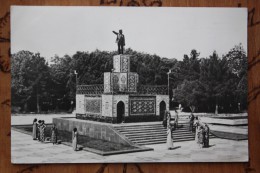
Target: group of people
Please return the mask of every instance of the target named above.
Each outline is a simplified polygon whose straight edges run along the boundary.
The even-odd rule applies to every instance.
[[[193,132],[195,131],[195,141],[201,149],[203,146],[204,148],[209,147],[209,136],[210,130],[207,124],[200,122],[197,116],[195,117],[193,113],[192,112],[190,117],[189,118],[190,120],[189,125],[190,123],[189,130]],[[163,120],[163,125],[166,129],[167,127],[167,148],[170,149],[168,150],[173,149],[173,142],[172,135],[172,131],[178,128],[178,124],[179,116],[177,111],[175,109],[175,118],[173,118],[173,122],[171,122],[171,115],[169,111],[165,111],[165,114]]]
[[[33,140],[37,140],[41,142],[45,142],[47,138],[45,134],[46,128],[47,127],[44,121],[45,120],[38,120],[38,123],[36,117],[33,121],[33,127],[32,134]],[[53,124],[51,128],[51,135],[50,140],[53,144],[58,144],[58,130],[55,124]],[[72,146],[74,151],[77,151],[77,139],[78,137],[77,128],[74,128],[72,132]]]
[[[41,142],[45,142],[46,138],[45,132],[46,128],[46,125],[44,120],[38,120],[38,123],[36,117],[33,122],[33,129],[32,134],[33,140],[37,140]],[[53,144],[57,144],[57,139],[58,131],[55,125],[54,123],[51,129],[51,139],[50,139]]]
[[[192,125],[194,125],[196,130],[195,135],[195,140],[199,147],[201,148],[205,148],[209,147],[209,136],[210,130],[207,124],[203,123],[200,121],[199,121],[198,117],[195,117],[194,124]]]
[[[195,131],[195,140],[198,145],[200,148],[205,147],[209,147],[209,136],[210,130],[207,124],[203,123],[199,120],[197,116],[195,117],[193,113],[191,113],[190,120],[189,125],[190,123],[189,130],[193,132]]]
[[[38,123],[36,117],[33,121],[33,129],[32,134],[33,140],[37,140],[41,142],[44,142],[45,140],[45,131],[46,125],[44,120],[38,120]]]

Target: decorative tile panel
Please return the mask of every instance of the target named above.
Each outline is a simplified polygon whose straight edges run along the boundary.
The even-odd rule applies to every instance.
[[[111,73],[109,72],[105,72],[104,75],[104,91],[105,93],[109,93],[111,90],[111,82],[110,84],[111,78],[110,80]]]
[[[119,91],[123,92],[127,91],[127,73],[120,73],[120,77],[119,84],[120,86]]]
[[[155,97],[131,97],[130,100],[130,115],[155,115],[156,111],[156,107],[155,106],[156,102]]]
[[[128,73],[128,91],[131,92],[136,92],[137,91],[137,87],[138,75],[135,73]]]
[[[121,72],[130,72],[130,63],[129,56],[123,55],[121,57]]]
[[[102,106],[101,102],[101,100],[102,102],[101,97],[85,97],[85,107],[86,113],[94,113],[98,114],[101,113],[101,108],[102,110],[101,104]]]
[[[113,91],[117,92],[118,90],[119,92],[120,80],[120,73],[112,73],[112,81],[113,79],[112,85]]]
[[[121,64],[120,55],[117,55],[113,57],[113,66],[114,72],[120,72],[121,68],[120,67]]]

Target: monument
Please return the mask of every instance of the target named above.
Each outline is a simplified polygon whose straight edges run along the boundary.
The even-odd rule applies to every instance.
[[[118,46],[118,54],[123,54],[123,52],[125,44],[125,38],[123,34],[123,31],[121,30],[119,30],[119,33],[118,33],[114,31],[112,31],[113,33],[117,35],[116,42]]]
[[[157,121],[162,119],[164,111],[169,109],[169,98],[167,85],[158,85],[154,86],[148,85],[139,85],[139,75],[135,72],[130,72],[130,55],[125,55],[121,54],[113,56],[113,68],[112,72],[104,72],[104,83],[100,85],[78,85],[76,95],[76,118],[90,120],[113,123],[132,122]]]

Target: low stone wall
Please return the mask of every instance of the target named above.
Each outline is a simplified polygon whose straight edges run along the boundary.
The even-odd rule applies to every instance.
[[[82,135],[88,136],[92,138],[100,139],[117,143],[120,143],[126,145],[134,145],[133,143],[120,134],[115,130],[113,128],[111,125],[105,123],[90,121],[77,119],[75,118],[69,118],[63,117],[65,118],[53,118],[53,121],[58,129],[58,130],[62,130],[72,132],[72,130],[76,127],[78,131],[79,134]]]

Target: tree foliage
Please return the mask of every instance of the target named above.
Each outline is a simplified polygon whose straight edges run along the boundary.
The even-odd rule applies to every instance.
[[[245,110],[246,108],[247,84],[247,59],[246,54],[241,44],[231,49],[228,53],[220,58],[215,51],[212,55],[206,58],[201,58],[199,53],[196,49],[191,50],[190,54],[184,56],[182,61],[167,58],[127,49],[124,54],[131,55],[130,71],[139,73],[139,80],[141,85],[168,85],[168,77],[167,72],[171,69],[172,73],[169,74],[170,82],[170,94],[176,104],[180,103],[185,107],[190,108],[195,107],[197,111],[214,111],[216,104],[219,105],[222,111],[233,111],[239,101]],[[34,112],[38,111],[52,111],[71,110],[75,103],[76,79],[74,72],[75,69],[78,74],[78,84],[103,84],[103,72],[111,72],[113,65],[113,56],[117,54],[117,51],[110,52],[96,50],[92,52],[76,52],[73,56],[65,55],[62,58],[56,55],[51,59],[50,66],[40,54],[27,51],[21,51],[12,55],[12,106],[21,107],[21,111],[30,111]]]

